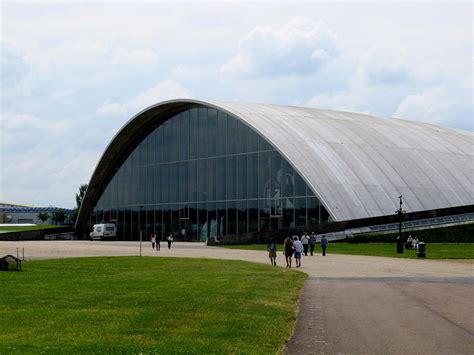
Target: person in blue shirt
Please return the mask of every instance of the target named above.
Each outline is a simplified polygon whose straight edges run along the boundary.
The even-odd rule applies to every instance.
[[[326,250],[328,243],[328,241],[324,234],[320,242],[322,250],[322,255],[325,256],[326,256]]]
[[[272,237],[271,236],[267,245],[267,249],[269,253],[269,257],[272,265],[275,266],[276,266],[276,255],[277,247],[275,239]]]

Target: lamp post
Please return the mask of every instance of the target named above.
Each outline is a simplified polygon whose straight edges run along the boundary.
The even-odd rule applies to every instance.
[[[406,213],[407,212],[402,209],[403,202],[402,201],[402,195],[401,195],[397,198],[399,198],[399,209],[394,212],[398,215],[399,227],[399,234],[397,240],[397,253],[403,253],[403,243],[401,231],[402,231],[402,224],[404,213]]]
[[[139,206],[139,217],[138,215],[139,229],[140,245],[140,258],[142,255],[142,237],[141,220],[141,214],[143,206]]]

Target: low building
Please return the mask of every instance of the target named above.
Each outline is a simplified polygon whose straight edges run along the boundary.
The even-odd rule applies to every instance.
[[[52,221],[53,214],[60,210],[65,210],[66,218],[62,224],[71,224],[75,222],[72,219],[72,209],[61,208],[57,207],[38,207],[21,205],[2,203],[0,203],[0,211],[1,223],[16,224],[54,224],[53,219]],[[41,213],[46,213],[49,217],[46,221],[42,221],[37,217]]]

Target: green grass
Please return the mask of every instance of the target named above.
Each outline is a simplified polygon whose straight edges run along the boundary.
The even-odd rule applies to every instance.
[[[35,225],[33,226],[0,226],[0,231],[9,231],[13,232],[26,231],[41,230],[43,229],[60,228],[65,226],[49,225]]]
[[[306,277],[303,273],[240,261],[140,257],[110,257],[106,258],[82,258],[24,262],[23,272],[1,273],[0,321],[0,353],[153,353],[168,354],[213,353],[217,354],[238,353],[276,353],[282,351],[285,340],[292,334],[299,291]]]
[[[396,254],[396,244],[384,243],[361,243],[357,244],[347,243],[329,243],[326,253],[375,256],[395,257],[408,258],[418,258],[416,250],[404,250],[403,254]],[[426,259],[474,259],[474,243],[428,243],[426,246]],[[266,250],[266,245],[256,244],[244,245],[221,246],[226,248],[252,250]],[[315,250],[316,253],[321,253],[320,245],[316,245]],[[282,245],[278,245],[278,250],[282,250]]]

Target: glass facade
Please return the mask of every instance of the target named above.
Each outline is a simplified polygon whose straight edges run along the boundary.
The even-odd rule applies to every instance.
[[[103,221],[112,221],[117,224],[118,240],[137,240],[141,229],[146,239],[153,232],[162,239],[172,233],[177,240],[198,241],[232,234],[319,224],[327,222],[330,217],[328,212],[294,169],[267,141],[242,122],[224,113],[211,108],[195,107],[177,114],[155,129],[131,143],[123,156],[119,159],[90,215],[89,225]]]

